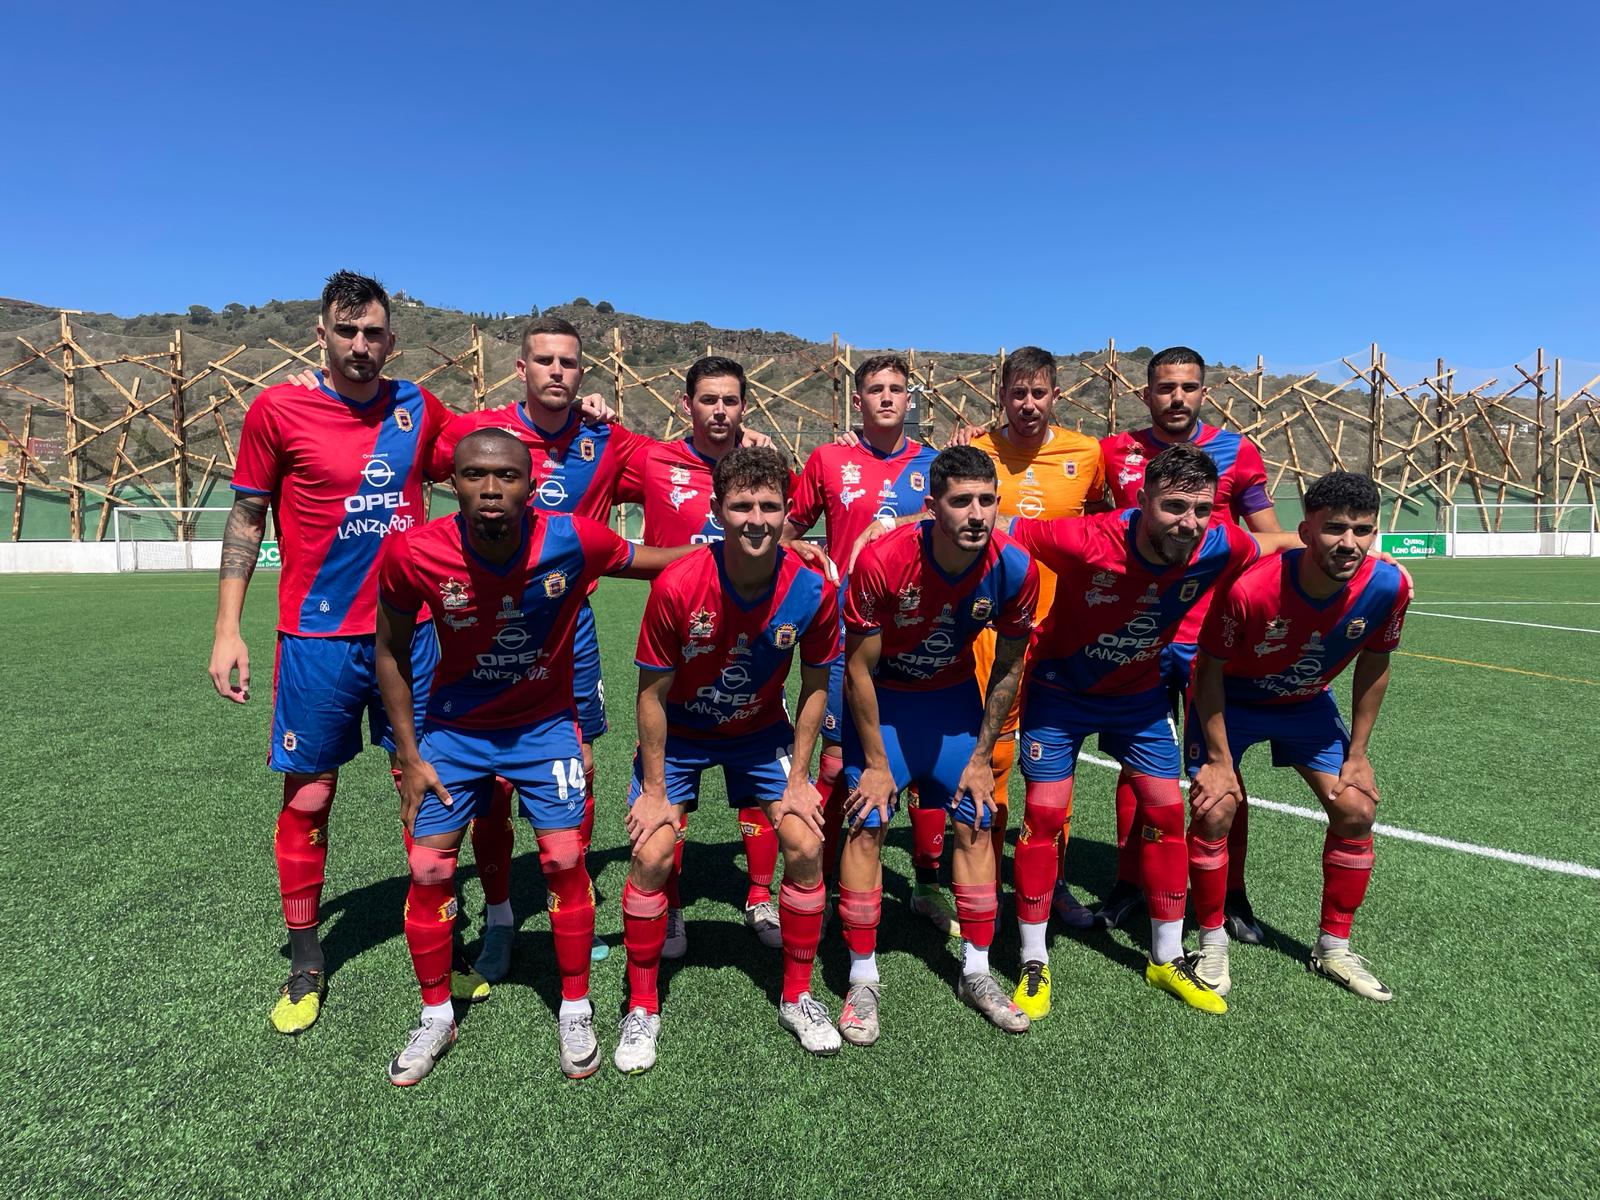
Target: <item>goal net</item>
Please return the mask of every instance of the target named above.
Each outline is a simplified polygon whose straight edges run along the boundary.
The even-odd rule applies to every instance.
[[[229,507],[162,507],[118,506],[113,512],[112,528],[118,569],[123,571],[160,570],[217,569],[220,562],[220,550]]]
[[[1595,506],[1528,503],[1457,504],[1451,507],[1449,549],[1451,557],[1490,557],[1593,556],[1600,548],[1600,536],[1597,531]]]

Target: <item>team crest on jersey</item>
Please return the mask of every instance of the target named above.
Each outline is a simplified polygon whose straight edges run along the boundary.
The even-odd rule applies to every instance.
[[[292,753],[296,751],[298,744],[298,738],[294,731],[290,730],[286,730],[283,735],[282,740],[282,746],[285,752]]]
[[[566,574],[560,571],[552,571],[544,577],[543,586],[546,597],[550,599],[557,599],[564,595],[567,589],[568,581]]]
[[[689,631],[689,637],[695,639],[708,639],[714,636],[715,626],[715,613],[711,610],[702,607],[690,614]]]
[[[685,485],[689,483],[691,478],[689,469],[685,467],[678,467],[676,466],[669,469],[669,481],[675,485]]]
[[[846,486],[860,483],[860,466],[852,462],[845,462],[841,464],[840,473],[841,483]]]
[[[798,636],[798,627],[792,623],[785,623],[776,627],[773,632],[773,643],[778,650],[787,650],[793,648]]]
[[[523,614],[515,598],[510,595],[503,595],[500,609],[496,615],[496,621],[508,621],[520,619]]]
[[[1076,478],[1078,463],[1074,460],[1069,460],[1063,464],[1064,475],[1068,478]]]
[[[471,601],[466,585],[452,577],[446,580],[440,587],[441,598],[443,607],[448,610],[456,610],[467,606]]]
[[[981,596],[973,600],[971,607],[971,617],[977,621],[987,621],[993,610],[993,601],[988,597]]]
[[[408,408],[401,407],[394,410],[395,425],[403,432],[411,432],[414,427],[411,413]]]
[[[920,472],[913,471],[909,477],[909,484],[912,490],[919,493],[925,492],[926,488],[926,483],[924,475]]]
[[[581,460],[587,462],[591,462],[595,461],[596,455],[595,443],[589,439],[584,439],[579,444],[579,452]]]
[[[1367,623],[1365,619],[1359,617],[1349,622],[1345,630],[1345,635],[1348,639],[1353,640],[1359,639],[1365,632],[1367,627]]]
[[[1194,599],[1200,588],[1200,581],[1196,579],[1188,579],[1182,585],[1179,592],[1180,602],[1187,603]]]

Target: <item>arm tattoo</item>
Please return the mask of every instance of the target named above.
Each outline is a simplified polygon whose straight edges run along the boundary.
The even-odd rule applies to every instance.
[[[1001,637],[997,641],[995,655],[978,738],[977,750],[984,756],[990,754],[1018,693],[1022,676],[1022,658],[1027,645],[1026,639],[1010,639]]]
[[[235,499],[226,522],[221,551],[220,579],[248,579],[253,575],[265,530],[268,502],[266,497],[241,495]]]

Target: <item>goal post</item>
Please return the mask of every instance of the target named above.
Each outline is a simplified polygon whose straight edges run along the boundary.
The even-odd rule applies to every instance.
[[[1447,553],[1452,557],[1591,557],[1600,552],[1600,536],[1596,506],[1520,502],[1516,503],[1458,504],[1451,506]]]
[[[118,571],[181,570],[216,570],[220,563],[221,544],[230,507],[172,507],[119,505],[112,512],[112,527]],[[257,567],[278,567],[279,559],[276,541],[263,540]]]

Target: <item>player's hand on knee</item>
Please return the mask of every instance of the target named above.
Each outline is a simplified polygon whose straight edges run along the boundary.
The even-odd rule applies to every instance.
[[[1329,801],[1337,804],[1343,794],[1349,789],[1353,789],[1365,797],[1374,808],[1381,800],[1370,759],[1363,757],[1348,757],[1342,767]]]
[[[891,807],[896,791],[892,777],[888,771],[880,768],[868,768],[863,772],[859,784],[846,800],[845,817],[852,830],[861,828],[872,813],[877,812],[881,823],[887,825],[891,816]]]
[[[798,819],[805,828],[819,837],[823,836],[824,826],[821,794],[809,780],[794,781],[790,780],[782,797],[774,807],[769,819],[776,830],[785,817],[792,816]]]
[[[1208,762],[1202,764],[1192,781],[1189,795],[1192,820],[1203,821],[1207,819],[1225,819],[1230,816],[1238,800],[1238,776],[1232,765]]]
[[[249,697],[249,657],[247,648],[242,638],[236,635],[226,638],[220,638],[214,643],[208,673],[218,694],[237,703],[245,703]],[[233,681],[237,671],[237,683]]]
[[[654,794],[646,789],[635,801],[628,811],[624,824],[633,850],[637,854],[653,834],[670,823],[675,826],[671,805],[663,794]]]
[[[974,808],[974,829],[982,828],[987,813],[991,819],[998,810],[994,796],[994,775],[989,762],[986,758],[982,763],[971,762],[964,768],[953,797],[954,803],[958,806],[964,797],[970,797]]]

